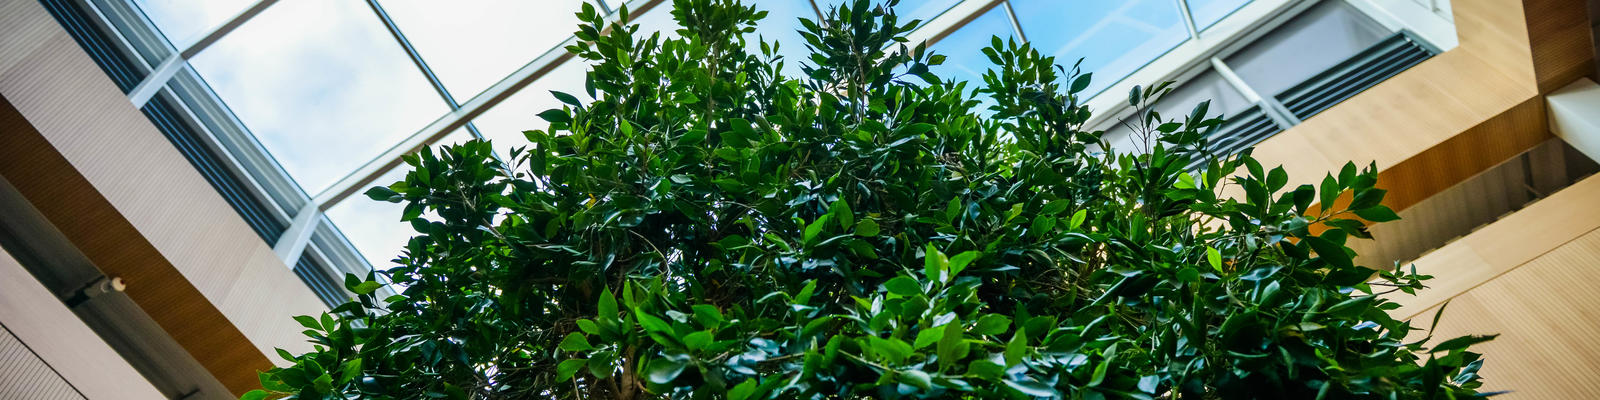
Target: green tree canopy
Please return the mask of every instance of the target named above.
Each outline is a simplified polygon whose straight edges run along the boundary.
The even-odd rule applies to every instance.
[[[1288,174],[1243,154],[1212,154],[1206,142],[1221,124],[1201,103],[1188,115],[1162,116],[1146,107],[1168,91],[1167,83],[1131,91],[1129,102],[1145,111],[1135,127],[1138,152],[1117,151],[1086,127],[1088,74],[1022,44],[997,40],[983,52],[996,66],[978,82],[952,82],[937,75],[943,58],[904,38],[918,24],[860,0],[801,23],[810,58],[788,61],[749,34],[766,13],[731,0],[674,0],[670,10],[681,27],[674,35],[638,32],[625,9],[612,18],[585,6],[572,54],[593,67],[586,76],[587,103],[568,93],[552,93],[566,106],[540,113],[550,128],[524,132],[530,143],[499,161],[487,142],[469,142],[405,157],[406,179],[365,193],[376,200],[405,203],[403,217],[418,233],[384,274],[403,294],[375,299],[376,276],[346,278],[357,299],[319,318],[300,317],[316,351],[281,355],[294,365],[261,373],[264,387],[246,398],[648,399],[1043,398],[1308,398],[1421,399],[1475,397],[1479,356],[1466,348],[1486,337],[1462,337],[1432,345],[1408,322],[1391,318],[1385,292],[1413,292],[1426,276],[1354,266],[1346,240],[1368,237],[1366,224],[1396,219],[1376,187],[1376,168],[1347,167],[1313,185],[1289,186]],[[784,62],[802,62],[804,78],[779,75]]]

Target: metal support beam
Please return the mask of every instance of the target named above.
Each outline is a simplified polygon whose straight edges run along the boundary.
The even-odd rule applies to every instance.
[[[578,43],[577,37],[569,37],[566,41],[545,53],[462,104],[459,108],[448,113],[422,129],[412,134],[361,166],[313,197],[312,205],[325,209],[359,191],[391,168],[400,164],[402,156],[415,152],[468,123],[481,114],[573,58],[564,47]],[[632,16],[642,15],[663,4],[663,0],[639,0],[640,6],[629,11]],[[607,17],[608,21],[616,21],[621,14],[614,14]]]
[[[308,204],[299,211],[289,227],[278,240],[273,249],[276,256],[291,268],[296,264],[302,253],[310,242],[316,227],[321,218],[322,210],[314,204]]]
[[[277,2],[277,0],[260,0],[233,17],[211,30],[194,43],[182,49],[175,54],[162,61],[154,71],[137,85],[128,95],[131,103],[137,108],[142,108],[159,89],[165,86],[175,74],[188,60],[236,29]]]
[[[1262,96],[1243,80],[1227,65],[1217,57],[1211,57],[1209,61],[1214,69],[1222,79],[1243,95],[1245,99],[1260,106],[1265,114],[1284,130],[1288,129],[1294,125],[1298,125],[1301,121],[1291,113],[1276,99],[1269,96]]]
[[[1187,0],[1174,0],[1180,12],[1180,14],[1191,39],[1198,39],[1199,35],[1197,25],[1193,19],[1193,15]]]
[[[406,37],[398,26],[382,7],[377,0],[367,0],[368,4],[373,11],[375,15],[390,33],[420,72],[446,103],[452,111],[460,110],[460,103],[455,99],[428,65],[420,54]],[[480,140],[486,139],[473,124],[469,123],[465,127],[473,137]]]

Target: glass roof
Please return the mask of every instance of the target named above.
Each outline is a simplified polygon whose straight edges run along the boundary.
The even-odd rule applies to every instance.
[[[554,48],[576,31],[579,21],[576,15],[583,3],[578,0],[488,0],[443,2],[418,0],[383,0],[379,2],[454,97],[463,102],[540,55]]]
[[[193,58],[190,63],[273,156],[307,192],[319,191],[449,110],[392,37],[364,3],[349,1],[330,2],[301,0],[279,2]]]
[[[562,91],[583,98],[584,64],[572,61],[546,69],[517,93],[500,93],[495,83],[538,68],[575,31],[580,0],[481,0],[450,2],[412,0],[339,1],[285,0],[275,3],[188,61],[269,153],[373,265],[384,266],[411,232],[398,224],[399,206],[368,201],[362,196],[338,196],[319,204],[320,193],[340,192],[362,166],[384,162],[402,142],[438,135],[425,130],[470,123],[502,153],[524,142],[521,131],[545,127],[537,112],[560,105],[548,91]],[[935,50],[949,58],[933,71],[946,79],[977,80],[990,64],[978,49],[989,45],[991,36],[1027,41],[1066,64],[1084,57],[1083,69],[1096,74],[1090,94],[1108,88],[1251,2],[1234,0],[905,0],[896,7],[903,20],[920,19]],[[188,45],[256,2],[252,0],[132,0],[175,45]],[[781,42],[786,74],[798,75],[806,49],[795,18],[810,18],[847,0],[759,0],[754,4],[770,13],[757,27],[756,35]],[[672,26],[669,0],[636,0],[627,2],[633,9],[650,9],[634,16],[644,34]],[[372,184],[386,184],[398,179],[398,170],[378,170]],[[458,130],[428,145],[465,140],[475,133]],[[458,108],[471,106],[478,116],[470,121],[452,121]],[[597,9],[614,11],[624,0],[604,0]],[[465,104],[481,94],[492,101],[479,105]]]
[[[1099,92],[1190,38],[1179,9],[1171,0],[1137,0],[1121,2],[1098,0],[1013,0],[1011,2],[1024,35],[1041,53],[1056,56],[1058,63],[1069,65],[1081,57],[1083,70],[1094,73],[1086,92],[1092,95]]]
[[[1004,40],[1015,38],[1012,22],[1003,7],[993,7],[964,26],[939,41],[931,47],[936,53],[946,55],[945,64],[933,70],[943,79],[953,79],[959,81],[969,81],[968,90],[982,86],[982,74],[989,69],[992,63],[980,50],[991,45],[992,39],[997,36]]]
[[[255,0],[133,0],[134,4],[144,12],[173,45],[181,48],[193,43],[211,29],[221,24],[250,6]]]

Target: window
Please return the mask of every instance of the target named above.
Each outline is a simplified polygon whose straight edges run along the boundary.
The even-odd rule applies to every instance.
[[[784,67],[781,73],[790,77],[798,77],[802,75],[801,62],[811,63],[806,58],[810,53],[806,42],[798,32],[802,28],[798,18],[817,19],[810,2],[806,0],[770,0],[754,3],[758,9],[768,11],[767,17],[757,23],[755,34],[746,34],[747,53],[760,55],[760,47],[758,39],[781,44],[778,54],[783,57]]]
[[[902,0],[894,9],[902,24],[915,20],[926,22],[938,16],[960,2],[960,0]],[[851,5],[854,1],[844,0],[818,0],[817,4],[825,14],[829,8],[845,5]],[[872,0],[870,4],[876,5],[882,0]]]
[[[570,94],[586,102],[591,100],[584,87],[588,65],[578,60],[573,60],[560,66],[479,116],[473,121],[485,138],[490,140],[498,153],[504,158],[509,156],[510,148],[527,146],[528,141],[521,132],[547,128],[548,122],[536,115],[544,110],[561,108],[565,105],[554,97],[550,91],[558,91]]]
[[[575,32],[579,23],[576,13],[581,9],[582,0],[488,0],[443,2],[420,0],[381,0],[380,4],[448,90],[459,101],[464,102],[535,58],[549,51],[563,51],[556,48]]]
[[[366,5],[358,2],[287,1],[274,5],[193,59],[191,65],[301,186],[314,194],[448,111],[445,104]]]
[[[1247,4],[1250,0],[1185,0],[1194,22],[1197,31],[1204,31],[1228,15]]]
[[[997,36],[1003,41],[1014,39],[1014,28],[1003,6],[995,6],[973,20],[939,41],[932,47],[936,53],[946,55],[947,59],[943,65],[933,67],[933,72],[943,79],[951,79],[959,81],[970,81],[966,89],[971,90],[983,85],[982,75],[992,66],[992,63],[980,50],[991,45],[991,38]]]
[[[402,252],[410,237],[418,234],[408,223],[399,222],[404,210],[404,203],[392,203],[373,200],[363,195],[355,195],[344,200],[327,210],[326,215],[333,224],[351,243],[369,264],[380,270],[392,266],[390,261]],[[395,182],[404,180],[411,167],[406,164],[401,164],[378,177],[370,186],[387,186]],[[443,144],[455,144],[470,140],[472,136],[463,129],[458,129],[440,140],[439,144],[431,145],[436,149]]]
[[[156,26],[175,47],[183,48],[199,40],[203,35],[232,18],[256,2],[255,0],[134,0],[133,2]]]
[[[1189,34],[1177,7],[1169,0],[1137,0],[1124,2],[1092,0],[1011,0],[1024,36],[1043,54],[1056,56],[1059,64],[1070,65],[1082,58],[1082,71],[1093,71],[1093,79],[1085,92],[1091,97],[1189,39]]]

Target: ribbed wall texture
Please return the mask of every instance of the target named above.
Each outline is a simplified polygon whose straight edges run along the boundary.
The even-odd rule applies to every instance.
[[[82,395],[18,339],[8,329],[0,329],[0,399],[61,400],[86,398]]]

